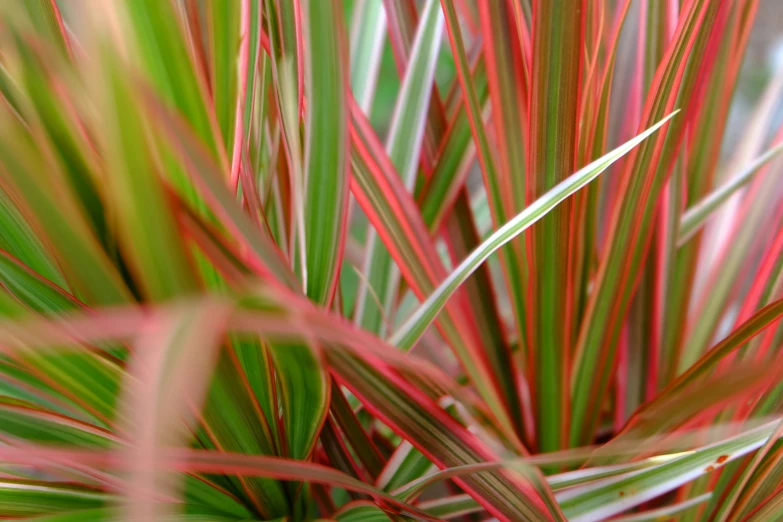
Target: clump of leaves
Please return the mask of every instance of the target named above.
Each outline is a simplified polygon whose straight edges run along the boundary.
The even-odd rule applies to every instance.
[[[781,138],[774,115],[783,81],[773,77],[736,144],[724,147],[728,116],[758,0],[541,1],[399,0],[153,0],[101,1],[9,0],[0,8],[0,518],[43,520],[387,520],[395,519],[602,520],[776,520],[783,517],[782,375],[783,251],[781,192],[773,174]]]

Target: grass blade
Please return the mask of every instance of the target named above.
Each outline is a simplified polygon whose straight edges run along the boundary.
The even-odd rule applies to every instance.
[[[434,320],[449,298],[469,275],[494,252],[515,237],[573,193],[585,186],[613,163],[636,146],[663,125],[676,113],[668,116],[632,140],[588,165],[559,184],[496,231],[454,270],[390,338],[390,342],[400,347],[410,347],[415,343]]]
[[[565,201],[531,229],[531,260],[537,277],[531,280],[531,327],[529,337],[532,366],[530,374],[533,382],[536,411],[546,412],[537,424],[539,449],[545,452],[565,447],[569,413],[568,359],[572,337],[573,281],[574,273],[572,244],[579,242],[579,228],[574,229],[571,200]],[[533,47],[530,101],[528,159],[529,198],[533,202],[568,178],[577,166],[576,161],[583,51],[584,27],[582,10],[586,9],[587,3],[581,1],[581,9],[564,9],[551,2],[543,2],[533,10]]]
[[[738,174],[734,176],[727,182],[720,186],[686,210],[680,220],[677,242],[679,247],[694,235],[705,222],[712,213],[724,203],[737,191],[747,184],[756,173],[783,150],[783,144],[779,144],[760,156]]]
[[[307,268],[307,295],[318,304],[329,305],[336,289],[345,233],[348,198],[348,86],[348,69],[346,51],[340,37],[342,25],[342,10],[333,2],[311,1],[303,2],[306,50],[307,92],[308,105],[305,138],[305,152],[304,156],[306,187],[305,201],[306,207],[305,223]]]
[[[572,522],[584,522],[605,518],[621,512],[663,494],[716,469],[761,447],[774,431],[778,422],[773,422],[739,435],[711,445],[703,447],[657,466],[615,478],[611,478],[571,489],[557,495],[564,512]]]
[[[433,87],[436,60],[442,34],[443,20],[437,0],[428,0],[420,21],[400,92],[398,96],[385,149],[406,190],[412,193],[414,186],[423,143],[428,104]],[[371,231],[367,240],[367,254],[364,270],[368,283],[361,286],[357,299],[358,321],[365,329],[379,333],[383,331],[383,315],[390,316],[396,297],[399,275],[385,246],[377,240],[375,233]],[[384,309],[380,310],[370,304],[369,290],[372,288]]]

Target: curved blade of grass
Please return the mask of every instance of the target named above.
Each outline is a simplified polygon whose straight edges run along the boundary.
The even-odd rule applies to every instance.
[[[681,513],[705,502],[711,498],[712,493],[705,493],[682,502],[656,509],[652,509],[635,514],[612,518],[613,522],[659,522],[663,520],[668,520],[673,516]]]
[[[116,496],[107,494],[101,490],[73,485],[40,481],[18,480],[0,480],[0,517],[7,518],[23,518],[66,511],[72,511],[103,507],[114,500]]]
[[[449,94],[449,107],[445,109],[441,102],[438,89],[432,89],[422,151],[421,167],[425,176],[416,183],[416,193],[421,209],[422,219],[433,234],[442,229],[444,241],[453,260],[463,259],[479,243],[469,204],[468,188],[464,183],[471,169],[475,152],[471,139],[470,126],[457,82],[453,82]],[[496,326],[500,322],[488,268],[485,264],[464,286],[465,299],[460,299],[457,306],[464,309],[464,320],[476,333],[476,344],[486,359],[517,434],[522,433],[521,408],[519,404],[515,368],[503,329]],[[386,2],[392,48],[398,69],[407,64],[413,41],[417,16],[413,2]],[[471,51],[471,74],[478,95],[486,98],[487,84],[485,61],[481,58],[482,39],[475,39]],[[468,369],[475,363],[465,362]],[[436,213],[428,215],[427,207]],[[444,63],[440,58],[438,68]],[[447,128],[448,118],[452,120]]]
[[[668,121],[677,112],[674,112],[633,139],[583,168],[556,186],[496,231],[486,240],[454,270],[390,338],[391,343],[408,349],[419,339],[426,329],[434,320],[449,298],[469,275],[493,253],[522,232],[565,199],[594,179],[613,163],[636,146]]]
[[[497,169],[493,153],[482,116],[482,112],[476,87],[471,80],[469,60],[465,48],[456,9],[452,0],[441,0],[447,24],[447,31],[449,36],[465,107],[473,138],[494,225],[498,227],[512,219],[514,212],[512,198],[514,191],[508,179],[502,177],[503,171]],[[500,250],[506,286],[510,291],[519,344],[524,347],[527,337],[527,317],[528,265],[520,241]]]
[[[762,448],[759,449],[737,477],[737,480],[721,499],[720,503],[714,511],[710,513],[710,518],[716,522],[725,522],[733,512],[738,500],[745,494],[748,483],[754,476],[762,463],[768,464],[768,468],[774,468],[775,455],[770,453],[773,448],[778,445],[778,441],[783,435],[783,421],[776,426],[775,432],[769,438]],[[766,458],[768,455],[772,457],[772,466]],[[749,488],[751,495],[754,490]]]
[[[471,188],[466,182],[474,167],[476,151],[471,132],[471,124],[465,106],[466,101],[460,92],[460,82],[455,80],[449,93],[445,110],[438,104],[430,107],[442,113],[440,117],[444,122],[450,117],[448,127],[439,139],[441,143],[432,173],[417,196],[423,219],[433,234],[441,233],[453,263],[463,259],[480,244],[480,237],[471,207]],[[473,322],[479,344],[497,381],[517,435],[522,438],[529,434],[524,421],[525,412],[519,396],[518,364],[513,356],[505,328],[500,327],[504,322],[500,314],[501,309],[489,265],[484,263],[463,285],[465,296],[464,308],[467,318]],[[491,38],[476,38],[471,45],[471,85],[484,108],[485,116],[489,117],[490,105],[486,101],[488,90],[487,69]],[[507,29],[509,24],[502,19],[501,3],[482,3],[480,7],[489,6],[500,26]],[[516,106],[522,101],[514,98],[502,114],[511,117],[516,113],[525,121],[524,112]],[[496,43],[508,52],[499,54],[509,59],[513,58],[516,41],[503,42],[499,37]],[[523,288],[517,285],[510,285],[503,290],[510,290],[513,302],[520,302]],[[514,158],[523,140],[511,137],[511,154]],[[502,181],[507,186],[515,186],[524,180],[512,175],[510,183],[507,177]],[[510,34],[502,29],[497,31],[487,30],[486,35],[502,36]],[[513,128],[503,127],[511,134],[523,130],[518,121]],[[512,278],[520,275],[519,267],[512,266]],[[499,133],[500,119],[494,119],[494,130]],[[514,65],[505,63],[500,65],[518,71]],[[511,254],[511,248],[505,248],[503,254]],[[517,243],[517,251],[521,251],[521,242]],[[512,75],[502,75],[510,81]],[[506,177],[510,171],[502,170]],[[525,440],[531,446],[533,441]]]
[[[724,203],[738,190],[747,184],[755,173],[759,171],[766,163],[776,157],[783,149],[783,144],[779,144],[760,156],[738,174],[687,209],[681,217],[678,232],[677,245],[680,246],[686,242],[698,231],[712,213]]]
[[[725,519],[733,522],[745,519],[751,512],[779,490],[783,476],[783,449],[779,440],[771,438],[764,447],[742,471],[742,475],[734,474],[730,489],[726,492],[729,494],[739,491],[740,495],[735,502],[731,502],[731,498],[726,502],[714,502],[716,514],[724,513],[730,515]],[[722,501],[723,498],[715,500]],[[766,450],[766,454],[761,455]]]
[[[647,403],[644,407],[649,407],[654,404],[681,391],[687,384],[708,374],[714,370],[725,356],[736,350],[774,323],[783,315],[783,298],[771,303],[757,312],[746,321],[736,328],[726,337],[708,351],[704,355],[688,368],[688,370],[673,381],[658,395],[654,401]]]
[[[772,422],[742,434],[693,451],[657,466],[621,476],[602,480],[573,488],[556,495],[564,512],[571,522],[585,522],[602,519],[624,511],[677,488],[732,461],[760,448],[773,433],[778,423]]]
[[[352,108],[353,170],[352,191],[394,259],[408,284],[419,299],[424,299],[447,274],[429,234],[417,210],[411,194],[404,187],[359,109],[354,104]],[[446,307],[446,313],[435,323],[458,357],[497,419],[497,425],[505,431],[511,441],[515,439],[507,408],[498,389],[497,381],[487,364],[468,322],[462,319],[463,315],[459,300],[455,300]]]
[[[490,263],[485,263],[478,268],[471,277],[464,282],[463,287],[466,297],[466,315],[475,322],[478,341],[493,373],[496,377],[519,437],[528,436],[525,424],[530,421],[525,416],[528,405],[521,400],[519,385],[519,361],[515,358],[501,312],[502,305],[499,301]],[[460,260],[465,258],[480,244],[481,240],[472,211],[468,188],[464,186],[454,203],[453,211],[447,218],[445,224],[446,241],[453,260]],[[528,444],[533,442],[523,439]]]
[[[580,459],[566,450],[514,459],[510,459],[459,466],[444,469],[423,475],[392,491],[395,496],[404,500],[409,501],[418,496],[429,487],[440,481],[496,470],[505,469],[518,472],[524,476],[530,476],[533,466],[540,467],[556,465],[572,465]],[[642,460],[616,465],[596,467],[585,467],[573,471],[549,475],[544,478],[551,489],[557,491],[572,487],[576,485],[618,475],[632,471],[657,465],[676,456],[665,454]],[[630,442],[629,447],[638,443],[639,438],[634,442]],[[532,481],[538,480],[533,476]]]
[[[305,222],[307,269],[307,295],[316,303],[327,305],[331,302],[337,283],[345,238],[348,197],[349,156],[348,113],[348,62],[342,39],[342,9],[338,3],[312,0],[303,2],[304,32],[307,77],[306,90],[308,103],[305,130]]]
[[[606,455],[610,456],[608,462],[615,462],[611,456],[617,446],[631,441],[652,440],[657,434],[675,433],[682,425],[703,415],[724,410],[732,405],[741,404],[741,400],[755,397],[775,381],[778,372],[773,371],[768,365],[737,366],[729,374],[719,374],[709,379],[701,379],[690,382],[676,393],[643,405],[630,419],[621,433],[596,451],[593,459],[602,463],[607,462]],[[658,448],[652,442],[639,450],[649,454],[656,452]]]

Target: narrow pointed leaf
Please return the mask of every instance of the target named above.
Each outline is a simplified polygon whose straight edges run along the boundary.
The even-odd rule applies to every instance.
[[[348,68],[346,52],[340,33],[343,25],[340,6],[336,3],[308,0],[303,2],[304,11],[307,72],[306,89],[308,104],[305,138],[306,219],[307,295],[317,303],[328,305],[335,291],[345,237],[348,197]]]
[[[428,0],[419,23],[401,89],[398,96],[385,149],[406,190],[412,193],[414,186],[423,143],[428,104],[433,87],[437,54],[440,46],[444,19],[437,0]],[[382,318],[393,310],[399,277],[387,249],[378,239],[376,234],[371,231],[367,241],[367,259],[364,271],[368,283],[361,286],[359,297],[360,323],[365,329],[379,333],[383,331]],[[369,297],[371,287],[384,309],[379,311]]]
[[[738,174],[734,176],[726,183],[717,188],[685,211],[680,220],[677,243],[681,245],[689,239],[704,223],[710,215],[724,203],[737,191],[747,184],[755,173],[759,171],[765,164],[777,156],[783,149],[783,144],[779,144],[760,156]]]
[[[672,113],[637,137],[580,170],[545,194],[526,209],[496,231],[453,271],[402,326],[389,339],[393,344],[404,347],[411,347],[432,322],[453,293],[470,274],[494,252],[522,232],[569,196],[586,185],[612,164],[663,125],[676,113]]]

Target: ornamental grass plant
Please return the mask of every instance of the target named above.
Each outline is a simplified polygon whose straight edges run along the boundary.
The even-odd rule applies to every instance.
[[[0,2],[0,518],[52,522],[121,521],[285,521],[394,522],[409,520],[761,522],[783,520],[783,327],[783,185],[780,180],[782,74],[757,79],[743,114],[737,112],[744,57],[760,12],[757,0],[6,0]]]

